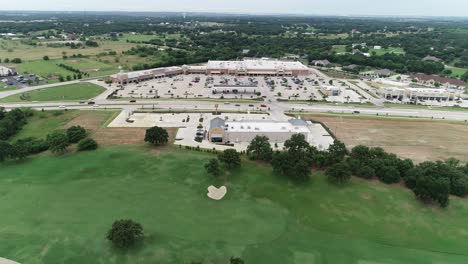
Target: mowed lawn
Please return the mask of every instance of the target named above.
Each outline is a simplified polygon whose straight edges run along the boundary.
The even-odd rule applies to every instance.
[[[89,83],[75,83],[77,84],[72,84],[53,87],[30,91],[18,94],[13,95],[0,99],[0,103],[22,102],[27,101],[62,101],[85,100],[90,99],[104,92],[105,88],[95,84]]]
[[[72,58],[64,60],[62,59],[56,60],[40,60],[23,62],[22,64],[18,64],[17,67],[18,71],[23,74],[35,74],[43,77],[47,79],[52,82],[58,82],[58,76],[62,75],[64,78],[75,75],[77,74],[64,68],[58,66],[58,64],[64,64],[70,66],[83,72],[87,72],[91,78],[92,77],[101,76],[111,74],[118,72],[118,68],[110,64],[105,63],[90,59],[82,58]]]
[[[313,180],[305,186],[297,186],[273,174],[269,166],[244,161],[242,168],[231,173],[227,181],[228,194],[223,201],[211,201],[206,196],[206,189],[210,184],[221,185],[223,180],[215,180],[204,172],[203,164],[214,155],[206,153],[186,151],[173,148],[157,154],[145,146],[106,148],[93,152],[60,156],[43,155],[20,162],[10,162],[0,165],[0,252],[3,257],[30,264],[79,263],[160,263],[189,264],[193,261],[208,264],[228,263],[230,256],[240,256],[248,263],[263,264],[354,263],[359,264],[434,263],[468,263],[468,229],[468,201],[454,198],[446,210],[421,205],[411,193],[400,187],[384,185],[378,182],[355,179],[347,186],[337,187],[328,184],[320,173],[314,173]],[[104,237],[115,219],[130,218],[142,223],[145,233],[143,244],[128,251],[115,250]]]

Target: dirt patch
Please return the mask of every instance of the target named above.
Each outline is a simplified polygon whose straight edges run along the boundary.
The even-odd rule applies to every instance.
[[[95,132],[92,136],[98,143],[100,145],[106,146],[117,145],[131,145],[144,143],[144,140],[146,129],[142,128],[102,128]]]
[[[452,157],[468,162],[468,148],[466,148],[466,142],[468,142],[468,125],[461,123],[433,121],[409,120],[354,117],[346,117],[322,115],[308,115],[303,118],[319,121],[325,124],[335,135],[338,139],[346,144],[350,148],[360,144],[372,147],[382,147],[387,151],[398,155],[401,157],[412,159],[417,162],[421,162],[427,160],[442,160]]]
[[[146,131],[146,128],[113,128],[103,127],[103,125],[109,118],[108,113],[83,112],[75,118],[66,124],[63,128],[66,129],[72,126],[81,126],[90,132],[90,136],[97,141],[98,144],[102,146],[127,145],[143,144]],[[178,128],[167,128],[169,136],[169,142],[174,142]],[[154,151],[160,152],[162,148],[159,148]]]
[[[101,114],[85,112],[82,112],[82,113],[68,123],[64,126],[64,130],[72,126],[81,126],[88,130],[92,132],[94,132],[100,129],[101,128],[103,123],[107,120],[108,117],[105,113]]]

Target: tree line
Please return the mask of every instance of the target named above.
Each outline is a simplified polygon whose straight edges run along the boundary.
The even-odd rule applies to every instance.
[[[343,185],[350,181],[352,176],[368,179],[377,179],[386,184],[393,184],[402,183],[413,192],[416,197],[421,201],[428,204],[435,203],[443,207],[447,207],[449,203],[449,195],[464,197],[468,194],[468,164],[452,158],[445,161],[428,161],[415,165],[412,160],[399,158],[395,154],[389,153],[378,147],[370,147],[359,145],[349,151],[342,142],[336,141],[326,151],[320,150],[308,143],[303,134],[296,134],[284,143],[283,151],[274,151],[267,136],[256,136],[250,143],[246,152],[247,156],[252,160],[269,162],[277,174],[287,178],[298,184],[303,184],[310,181],[313,169],[324,170],[329,181],[334,184]],[[204,165],[208,173],[216,177],[223,175],[221,163],[228,169],[239,167],[241,162],[240,153],[231,148],[219,154],[217,159],[213,159]]]
[[[77,144],[77,150],[80,151],[95,150],[98,146],[95,140],[89,137],[88,133],[82,126],[73,126],[64,131],[54,131],[48,134],[46,139],[40,139],[33,137],[28,137],[19,139],[12,142],[9,141],[12,137],[16,135],[27,122],[28,118],[33,116],[35,112],[29,109],[14,109],[8,112],[7,112],[2,108],[0,108],[0,162],[11,159],[12,160],[22,160],[29,156],[49,150],[53,153],[57,154],[61,154],[65,153],[68,147],[73,144]]]

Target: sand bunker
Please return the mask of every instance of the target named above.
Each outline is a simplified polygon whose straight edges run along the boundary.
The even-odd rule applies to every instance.
[[[221,188],[217,188],[214,186],[210,186],[209,188],[208,186],[208,191],[207,196],[212,199],[215,200],[220,200],[224,198],[224,197],[227,193],[227,189],[225,186],[219,187]]]

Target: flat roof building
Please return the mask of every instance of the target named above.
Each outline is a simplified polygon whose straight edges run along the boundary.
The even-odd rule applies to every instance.
[[[309,123],[299,119],[293,119],[289,121],[282,122],[278,121],[254,120],[231,121],[227,121],[220,118],[215,118],[210,123],[210,129],[208,135],[209,142],[226,143],[231,143],[250,142],[257,136],[264,136],[268,137],[271,143],[282,143],[290,139],[293,134],[303,134],[307,140],[311,132]]]
[[[266,59],[247,59],[249,60],[233,61],[210,61],[205,65],[191,66],[185,65],[181,67],[172,67],[151,69],[140,71],[126,73],[122,72],[111,76],[111,80],[115,83],[124,84],[135,82],[143,81],[156,78],[176,75],[179,74],[210,74],[245,76],[302,76],[309,75],[311,72],[309,68],[300,62],[292,61],[286,61]]]

